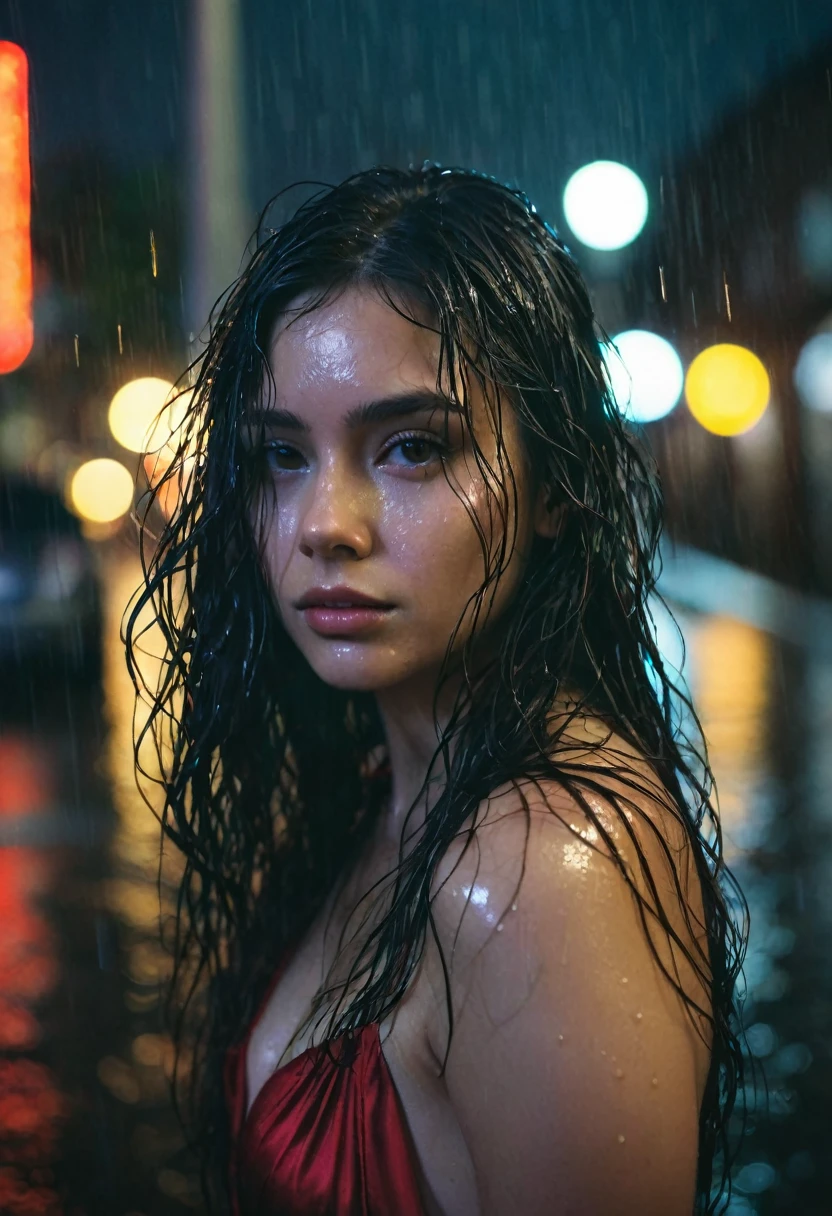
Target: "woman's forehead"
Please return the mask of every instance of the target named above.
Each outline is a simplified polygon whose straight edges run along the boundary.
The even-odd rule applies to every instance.
[[[311,399],[335,392],[342,401],[353,392],[364,397],[423,388],[439,389],[450,398],[461,393],[464,370],[458,357],[453,379],[443,368],[442,384],[438,386],[441,339],[435,330],[409,319],[381,297],[378,292],[368,289],[349,289],[310,309],[307,299],[298,299],[276,322],[269,348],[269,359],[277,397],[285,402],[301,397]]]
[[[461,349],[453,352],[453,374],[446,358],[440,361],[441,337],[426,315],[402,300],[400,312],[374,289],[353,286],[318,304],[319,294],[307,293],[297,298],[276,321],[268,351],[273,382],[264,386],[270,406],[307,413],[347,414],[361,403],[422,390],[436,393],[463,406],[475,430],[505,431],[513,412],[508,395],[487,387],[471,368]],[[500,408],[494,409],[500,395]]]

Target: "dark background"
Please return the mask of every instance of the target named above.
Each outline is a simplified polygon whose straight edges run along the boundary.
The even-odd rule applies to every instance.
[[[832,1137],[832,819],[829,814],[832,674],[832,415],[809,414],[793,392],[792,369],[804,341],[832,318],[832,273],[815,273],[802,259],[807,198],[832,205],[832,6],[815,0],[728,0],[684,5],[672,0],[457,0],[272,3],[265,0],[41,0],[33,4],[0,2],[0,37],[22,44],[30,60],[36,346],[22,368],[0,378],[0,472],[21,471],[63,493],[66,473],[83,460],[107,454],[135,467],[107,432],[106,411],[114,390],[136,376],[180,374],[213,299],[235,274],[258,211],[275,192],[300,179],[333,181],[375,162],[418,163],[425,158],[474,167],[521,186],[570,240],[609,332],[642,325],[672,339],[686,362],[712,341],[743,342],[760,356],[772,376],[773,401],[761,424],[732,440],[708,435],[681,405],[666,419],[641,429],[662,470],[668,507],[668,569],[664,583],[688,644],[687,675],[701,713],[720,789],[727,853],[753,906],[745,1012],[751,1055],[767,1079],[769,1102],[748,1093],[751,1116],[728,1216],[832,1212],[829,1142]],[[117,626],[139,575],[133,526],[126,521],[87,537],[103,587],[103,676],[79,683],[58,672],[36,680],[28,657],[0,675],[0,1215],[24,1216],[167,1216],[200,1208],[195,1175],[167,1098],[168,1045],[159,1001],[168,962],[158,943],[157,831],[132,782],[131,696]],[[621,160],[642,175],[652,204],[647,226],[633,246],[601,255],[572,242],[561,212],[562,189],[573,170],[596,157]],[[213,137],[197,46],[209,9],[226,11],[239,31],[239,106],[222,140]],[[217,245],[222,165],[231,165],[232,222]],[[15,950],[31,968],[27,999],[5,984]],[[172,887],[164,880],[161,905],[169,910]]]

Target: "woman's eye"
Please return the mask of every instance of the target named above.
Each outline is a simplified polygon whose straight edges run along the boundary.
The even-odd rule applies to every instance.
[[[265,451],[267,462],[271,468],[284,471],[296,471],[304,467],[305,461],[301,453],[296,449],[287,444],[278,442],[273,442],[265,444]]]
[[[445,449],[438,441],[419,436],[410,436],[396,441],[389,446],[385,455],[385,460],[404,467],[416,467],[427,464],[433,459],[440,459]]]

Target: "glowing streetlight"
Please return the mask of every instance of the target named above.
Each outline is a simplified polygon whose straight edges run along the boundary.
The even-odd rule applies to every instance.
[[[766,409],[770,398],[770,382],[768,374],[760,359],[746,348],[731,344],[718,344],[705,349],[693,361],[688,370],[685,385],[686,397],[691,413],[706,430],[721,436],[733,436],[747,431],[759,421]]]
[[[83,519],[90,522],[104,524],[113,522],[125,514],[131,507],[134,495],[134,479],[123,464],[108,458],[97,458],[89,461],[80,466],[71,480],[69,496],[73,510]]]
[[[605,347],[604,358],[614,399],[622,415],[629,420],[639,423],[652,422],[665,416],[675,407],[681,395],[684,381],[683,367],[678,354],[667,340],[649,331],[630,329],[613,338],[613,347]]]
[[[569,226],[582,243],[595,249],[612,250],[624,247],[637,237],[646,222],[649,207],[646,189],[638,175],[626,166],[617,162],[601,160],[586,165],[573,174],[566,185],[563,197],[564,212]]]
[[[14,43],[2,41],[0,45],[0,373],[11,372],[24,362],[33,344],[32,299],[32,271],[30,233],[30,184],[28,86],[28,62],[25,52]]]
[[[794,370],[794,382],[803,404],[811,410],[823,413],[832,413],[832,332],[823,332],[815,335],[806,342],[801,351]]]

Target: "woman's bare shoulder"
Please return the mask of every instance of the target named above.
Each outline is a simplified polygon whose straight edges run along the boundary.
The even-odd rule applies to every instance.
[[[494,790],[469,818],[441,859],[434,881],[435,912],[454,923],[462,911],[487,934],[496,930],[504,914],[511,910],[521,892],[528,899],[551,897],[566,884],[596,872],[625,885],[624,872],[646,900],[654,897],[653,883],[669,886],[701,915],[701,893],[696,877],[694,833],[684,820],[685,809],[676,804],[644,757],[600,723],[591,721],[582,739],[572,736],[564,778],[517,778]]]
[[[500,954],[522,947],[522,968],[512,981],[516,993],[528,990],[539,967],[551,964],[551,942],[567,928],[572,948],[582,948],[591,964],[600,963],[599,942],[616,938],[619,958],[627,951],[642,965],[651,957],[680,978],[683,991],[704,1010],[710,1007],[707,989],[708,948],[702,890],[697,873],[695,834],[683,824],[684,809],[675,805],[648,763],[624,742],[613,736],[592,751],[592,789],[549,778],[542,780],[520,779],[498,788],[479,807],[441,859],[433,884],[433,911],[438,941],[461,1000],[476,976]]]
[[[446,952],[455,1020],[446,1074],[449,1097],[469,1145],[488,1211],[508,1211],[521,1196],[525,1211],[544,1212],[553,1192],[563,1197],[564,1209],[672,1214],[690,1209],[697,1150],[697,1116],[709,1055],[650,947],[634,889],[648,901],[658,895],[668,924],[684,927],[682,885],[672,878],[682,867],[684,832],[659,790],[637,780],[633,790],[614,755],[596,761],[605,770],[605,788],[583,799],[558,780],[513,782],[494,792],[443,859],[435,883],[434,916],[439,940]],[[439,1005],[429,1041],[442,1059],[450,1030]],[[691,999],[707,1002],[695,974],[678,970]],[[653,939],[660,954],[669,939],[664,924]],[[669,970],[681,961],[670,952],[663,957]]]

